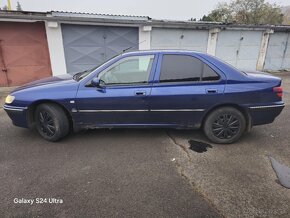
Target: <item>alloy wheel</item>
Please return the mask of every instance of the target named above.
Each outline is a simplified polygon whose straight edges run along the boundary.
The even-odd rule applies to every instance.
[[[212,129],[213,133],[217,138],[224,139],[229,139],[234,137],[239,132],[240,126],[240,122],[238,119],[238,118],[231,114],[222,114],[218,116],[212,124]]]
[[[54,123],[52,115],[46,111],[45,112],[44,110],[39,112],[39,118],[40,130],[41,130],[43,134],[48,135],[46,136],[51,137],[55,134],[56,130],[55,123]]]

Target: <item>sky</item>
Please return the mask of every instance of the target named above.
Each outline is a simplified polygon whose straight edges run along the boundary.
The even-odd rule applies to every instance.
[[[193,18],[201,18],[204,14],[208,14],[220,1],[214,0],[141,0],[143,1],[137,0],[18,0],[21,4],[23,10],[32,11],[47,11],[56,10],[63,11],[82,12],[106,14],[129,15],[142,15],[157,19],[186,20]],[[266,0],[271,3],[276,3],[283,6],[290,5],[290,0]],[[11,0],[12,8],[16,7],[17,0]],[[0,0],[0,7],[6,4],[7,0]],[[225,2],[230,2],[230,0],[222,0]]]

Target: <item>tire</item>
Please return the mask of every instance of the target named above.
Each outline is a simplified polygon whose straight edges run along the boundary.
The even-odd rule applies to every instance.
[[[234,142],[238,140],[242,135],[245,131],[246,127],[246,120],[243,114],[238,110],[232,107],[222,107],[217,109],[212,112],[207,116],[203,126],[203,130],[208,139],[213,142],[219,144],[229,144]]]
[[[46,104],[42,104],[37,107],[35,111],[35,117],[34,115],[36,126],[36,128],[39,134],[46,140],[54,142],[59,140],[66,136],[69,132],[70,129],[68,117],[62,108],[54,104],[48,103]]]

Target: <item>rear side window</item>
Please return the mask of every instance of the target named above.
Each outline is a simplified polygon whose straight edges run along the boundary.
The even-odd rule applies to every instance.
[[[202,81],[215,81],[220,79],[220,76],[206,64],[204,64],[203,72]]]
[[[162,64],[161,63],[160,83],[171,82],[185,82],[200,81],[202,77],[202,81],[210,81],[219,80],[219,76],[208,66],[198,59],[191,56],[185,55],[163,55]]]
[[[190,56],[184,55],[164,55],[162,61],[160,78],[160,82],[180,82],[199,81],[201,76],[202,68],[202,62],[197,59]]]

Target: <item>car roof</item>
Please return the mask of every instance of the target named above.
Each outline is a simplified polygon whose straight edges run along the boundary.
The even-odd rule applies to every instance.
[[[124,54],[148,54],[165,53],[163,54],[170,53],[178,53],[187,54],[185,53],[190,54],[188,53],[193,54],[205,54],[202,52],[192,50],[180,49],[155,49],[153,50],[142,50],[126,52],[122,53]]]

